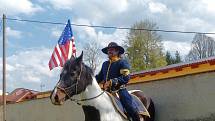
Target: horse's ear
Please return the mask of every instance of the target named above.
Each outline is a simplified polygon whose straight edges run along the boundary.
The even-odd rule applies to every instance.
[[[83,50],[81,54],[77,59],[77,61],[80,65],[82,63],[83,59]]]
[[[74,60],[75,58],[73,54],[72,54],[70,58],[70,60]]]

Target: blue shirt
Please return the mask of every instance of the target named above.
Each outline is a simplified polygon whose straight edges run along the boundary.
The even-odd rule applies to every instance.
[[[112,82],[112,86],[116,86],[116,85],[120,86],[124,84],[127,84],[130,78],[130,74],[129,74],[130,67],[129,63],[125,60],[124,59],[120,59],[114,62],[110,63],[110,61],[105,61],[102,66],[101,70],[97,76],[96,74],[96,79],[98,82],[99,83],[103,81],[107,81],[111,80]],[[125,74],[121,72],[123,70],[127,70],[129,72],[126,74]]]

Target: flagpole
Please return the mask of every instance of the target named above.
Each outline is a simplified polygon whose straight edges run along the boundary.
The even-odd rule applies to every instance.
[[[5,38],[6,28],[5,30],[6,22],[6,16],[7,15],[3,14],[3,85],[2,83],[3,89],[3,121],[6,121],[6,94],[5,96],[6,90],[6,47],[5,44],[6,46],[5,42]]]

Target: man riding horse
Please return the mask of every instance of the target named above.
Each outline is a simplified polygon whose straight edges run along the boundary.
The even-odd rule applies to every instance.
[[[140,121],[139,115],[137,110],[137,106],[136,106],[134,101],[131,96],[127,90],[125,85],[129,82],[130,76],[130,71],[129,73],[130,66],[128,62],[126,60],[122,59],[121,60],[121,56],[124,52],[124,48],[120,46],[116,43],[114,42],[112,42],[108,44],[108,46],[102,49],[102,52],[108,55],[109,60],[105,61],[102,66],[101,70],[96,77],[97,82],[101,85],[103,85],[104,90],[105,89],[109,88],[109,91],[112,92],[112,91],[117,92],[120,98],[120,100],[128,115],[129,116],[131,117],[133,121]]]

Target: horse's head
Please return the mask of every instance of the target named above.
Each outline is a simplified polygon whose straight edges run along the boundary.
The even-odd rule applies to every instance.
[[[92,74],[93,76],[92,70],[83,63],[83,51],[82,53],[78,58],[74,58],[73,55],[70,60],[69,60],[65,63],[61,73],[60,75],[60,79],[59,81],[52,92],[51,97],[50,95],[51,101],[52,103],[56,105],[60,105],[68,99],[69,99],[75,95],[77,95],[84,91],[88,85],[92,84]]]

